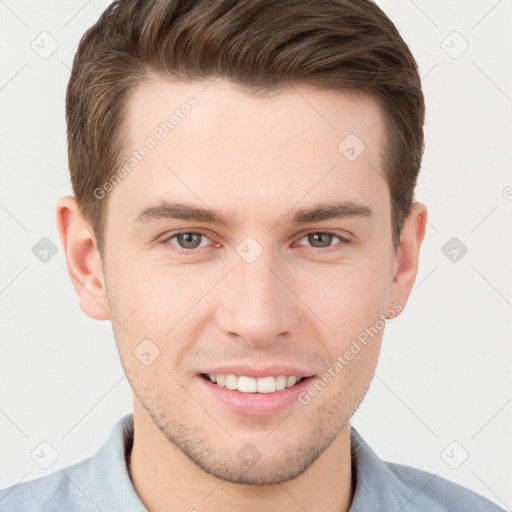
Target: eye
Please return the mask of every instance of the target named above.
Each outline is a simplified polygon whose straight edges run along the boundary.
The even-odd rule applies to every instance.
[[[337,247],[338,244],[342,246],[351,243],[349,239],[339,234],[333,232],[327,231],[317,231],[315,232],[311,232],[305,235],[301,240],[307,239],[308,243],[310,243],[313,248],[322,249],[325,250],[321,252],[332,252],[336,250],[341,249],[341,247]],[[341,242],[332,247],[331,243],[336,239],[337,239]]]
[[[177,250],[179,254],[191,253],[202,246],[201,244],[204,239],[210,240],[204,232],[191,232],[183,231],[170,234],[163,239],[161,243],[165,246],[174,246],[171,248]],[[176,243],[172,242],[176,238]]]
[[[182,255],[189,255],[194,253],[201,248],[208,245],[206,242],[211,239],[203,232],[181,231],[169,234],[160,242],[163,246],[171,249]],[[317,249],[322,253],[334,252],[340,250],[346,245],[350,243],[350,239],[334,232],[326,231],[317,231],[308,233],[299,240],[299,242],[306,239],[312,248]],[[340,243],[332,244],[337,239]]]

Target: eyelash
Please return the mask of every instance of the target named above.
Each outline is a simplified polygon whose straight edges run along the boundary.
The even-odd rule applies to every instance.
[[[200,247],[193,249],[184,249],[170,243],[171,240],[181,234],[195,234],[200,235],[209,239],[208,235],[206,233],[199,231],[178,231],[167,236],[160,242],[164,247],[173,246],[173,250],[182,255],[192,255],[201,249]],[[330,231],[311,231],[305,234],[298,240],[301,240],[311,234],[327,234],[339,239],[341,243],[346,245],[352,243],[349,239],[337,233]],[[312,247],[312,249],[317,249],[318,252],[323,253],[333,253],[342,250],[335,245],[327,248],[318,248]]]

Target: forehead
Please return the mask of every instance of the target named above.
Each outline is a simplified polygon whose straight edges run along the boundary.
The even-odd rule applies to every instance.
[[[267,140],[272,136],[283,142],[293,142],[294,137],[299,143],[309,142],[335,135],[342,137],[348,129],[353,129],[360,137],[368,139],[369,134],[382,120],[383,115],[377,102],[367,91],[351,89],[321,89],[308,85],[295,85],[255,94],[245,92],[237,85],[223,78],[216,78],[209,81],[187,82],[160,78],[150,74],[147,79],[132,91],[126,108],[125,125],[134,139],[152,132],[160,125],[170,121],[173,130],[182,124],[180,131],[184,131],[182,120],[191,119],[185,124],[203,125],[207,128],[223,128],[228,130],[244,124],[244,133],[229,133],[234,141],[249,137],[265,135]],[[214,133],[209,134],[213,139]]]
[[[378,203],[379,196],[382,209],[387,206],[387,185],[383,179],[382,159],[383,141],[382,112],[374,99],[361,91],[323,90],[304,85],[284,88],[267,96],[247,94],[226,80],[189,83],[154,78],[140,85],[132,94],[128,102],[124,121],[128,143],[125,161],[137,152],[137,160],[111,194],[110,200],[133,219],[141,206],[156,198],[174,198],[205,205],[214,202],[216,209],[228,209],[227,214],[253,207],[262,214],[281,206],[288,209],[302,201],[313,203],[326,200],[341,200]]]

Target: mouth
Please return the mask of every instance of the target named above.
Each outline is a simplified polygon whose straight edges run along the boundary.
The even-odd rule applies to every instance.
[[[296,386],[304,380],[312,378],[313,376],[298,377],[291,375],[281,375],[273,376],[271,375],[257,378],[243,375],[227,374],[215,374],[203,373],[199,375],[204,379],[214,384],[219,387],[234,391],[238,391],[242,393],[255,394],[273,394]]]

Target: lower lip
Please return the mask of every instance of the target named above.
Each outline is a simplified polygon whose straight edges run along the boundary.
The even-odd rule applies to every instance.
[[[238,414],[253,416],[267,416],[275,414],[288,407],[298,401],[298,395],[310,385],[315,376],[305,378],[295,385],[289,388],[271,393],[244,393],[237,390],[230,390],[213,383],[207,378],[200,375],[199,380],[207,393],[219,400],[226,405],[228,409]]]

